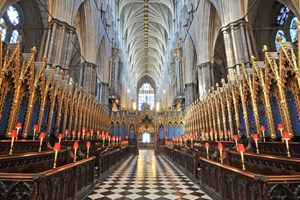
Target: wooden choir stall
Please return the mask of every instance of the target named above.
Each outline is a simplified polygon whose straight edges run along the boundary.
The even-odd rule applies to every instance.
[[[101,180],[129,155],[128,142],[118,137],[112,137],[108,134],[109,120],[108,110],[96,102],[94,98],[75,85],[69,83],[66,72],[54,65],[48,66],[45,59],[41,62],[34,62],[36,51],[33,47],[31,53],[21,53],[21,38],[17,44],[4,44],[0,39],[0,145],[0,199],[14,200],[19,199],[53,200],[72,199],[83,199],[94,187],[96,179]]]
[[[203,189],[215,199],[244,200],[286,199],[293,200],[300,199],[300,85],[300,35],[298,35],[298,43],[281,42],[279,52],[270,52],[266,46],[263,46],[264,60],[258,62],[254,56],[250,67],[240,66],[242,73],[228,77],[228,81],[222,81],[222,85],[217,85],[209,91],[205,97],[200,98],[187,109],[185,117],[185,135],[165,141],[165,146],[159,148],[160,153],[164,154],[177,165],[186,172],[189,177],[200,183]]]

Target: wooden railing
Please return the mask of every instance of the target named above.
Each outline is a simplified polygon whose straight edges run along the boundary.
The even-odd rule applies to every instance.
[[[45,171],[41,171],[37,173],[17,173],[13,172],[0,173],[0,199],[12,199],[16,200],[20,199],[45,200],[82,199],[90,190],[94,184],[94,162],[95,157],[90,157],[92,158],[82,160],[75,163],[71,163],[66,165],[61,166],[55,169],[49,169]]]

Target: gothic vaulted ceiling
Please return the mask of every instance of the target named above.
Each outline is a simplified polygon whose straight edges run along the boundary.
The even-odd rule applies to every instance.
[[[122,30],[122,35],[124,43],[124,47],[128,57],[130,69],[132,72],[136,83],[143,77],[147,75],[153,79],[157,83],[160,77],[163,65],[168,41],[170,37],[170,32],[174,15],[173,10],[173,0],[120,0],[119,3],[120,15],[120,19]]]

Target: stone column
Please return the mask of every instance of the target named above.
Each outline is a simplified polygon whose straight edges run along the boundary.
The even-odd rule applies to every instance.
[[[238,20],[238,21],[230,23],[222,28],[221,31],[223,35],[224,39],[225,48],[228,72],[231,80],[233,79],[233,71],[236,70],[239,75],[241,71],[240,66],[243,62],[246,67],[250,67],[251,57],[252,55],[256,56],[257,52],[252,31],[250,30],[250,26],[248,22],[243,19]]]
[[[199,86],[198,84],[199,89],[199,93],[200,97],[205,94],[208,90],[210,90],[213,84],[213,73],[212,75],[213,70],[212,69],[214,65],[210,62],[206,62],[208,63],[203,63],[198,66],[198,78]]]
[[[108,108],[109,104],[109,84],[104,82],[102,82],[102,103],[104,107]]]
[[[196,84],[192,82],[193,83],[188,83],[186,84],[185,93],[185,107],[187,107],[197,99],[197,86]]]
[[[82,79],[82,86],[84,91],[89,93],[93,95],[94,97],[96,94],[96,68],[97,66],[95,64],[87,62],[85,62],[81,64],[82,66],[82,72],[83,70]]]
[[[64,68],[68,68],[69,67],[69,63],[70,57],[74,47],[72,43],[73,39],[74,41],[76,29],[68,24],[64,22],[60,21],[56,19],[52,19],[48,24],[47,36],[43,38],[45,39],[42,46],[38,59],[41,59],[44,55],[46,58],[48,63],[55,64],[59,65]]]

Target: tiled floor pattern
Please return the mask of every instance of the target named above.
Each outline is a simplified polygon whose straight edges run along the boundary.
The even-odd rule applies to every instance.
[[[139,150],[139,156],[129,158],[113,173],[88,196],[85,200],[96,199],[122,199],[127,200],[131,199],[146,200],[150,199],[165,200],[175,199],[182,200],[196,200],[212,199],[207,195],[178,169],[172,165],[169,161],[160,156],[155,156],[154,151],[148,150]]]

